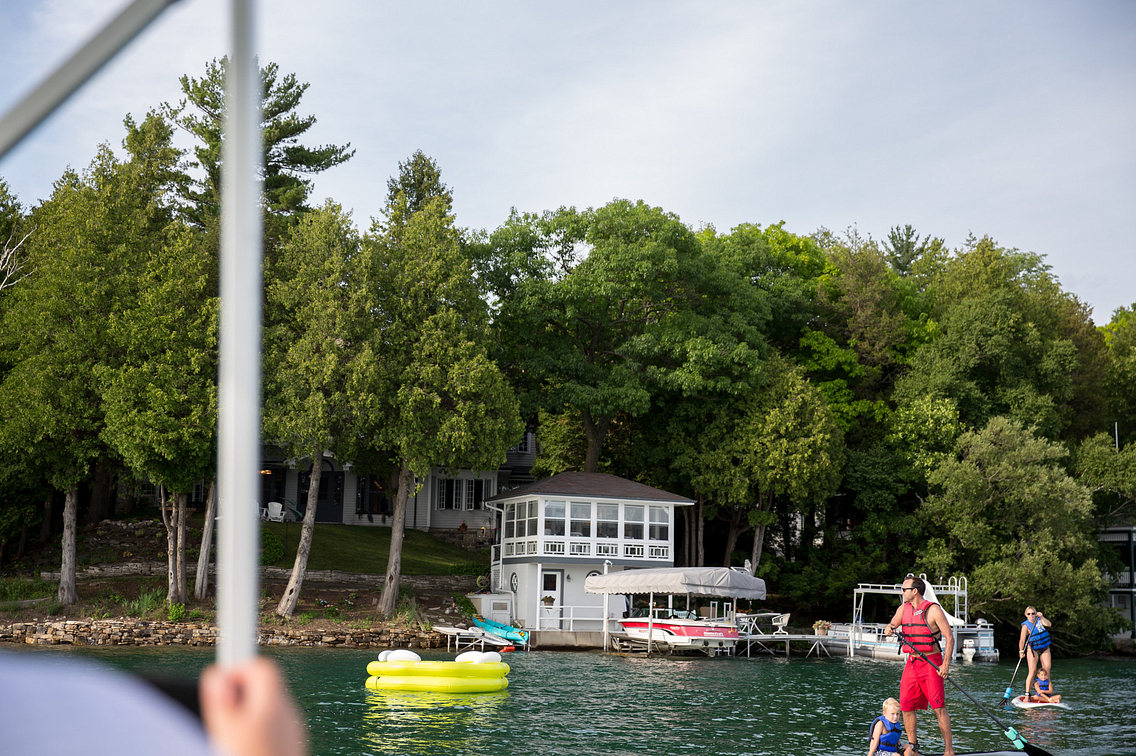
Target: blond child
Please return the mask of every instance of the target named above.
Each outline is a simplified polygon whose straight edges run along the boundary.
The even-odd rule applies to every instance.
[[[868,756],[874,756],[878,753],[904,753],[899,744],[903,728],[899,723],[901,716],[901,708],[899,702],[893,698],[888,698],[883,702],[882,715],[877,717],[871,724]]]
[[[1034,683],[1035,693],[1029,699],[1031,702],[1060,703],[1062,696],[1054,694],[1050,679],[1047,671],[1043,668],[1037,670],[1036,677]]]

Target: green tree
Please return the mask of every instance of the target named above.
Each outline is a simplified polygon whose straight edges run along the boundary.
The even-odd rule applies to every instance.
[[[762,297],[722,260],[703,253],[697,239],[675,216],[641,203],[617,200],[598,210],[561,209],[530,221],[537,227],[528,235],[510,234],[510,242],[522,238],[534,245],[526,254],[511,246],[500,257],[526,259],[526,278],[509,282],[494,324],[513,383],[523,393],[526,415],[532,415],[539,406],[558,413],[566,407],[579,414],[588,444],[583,471],[595,472],[612,419],[621,412],[632,418],[647,412],[655,395],[671,391],[693,393],[718,383],[732,383],[739,366],[744,373],[761,360],[764,350],[759,327],[769,316]]]
[[[263,95],[261,129],[264,145],[263,173],[266,208],[269,214],[268,237],[275,238],[281,230],[275,218],[289,218],[305,210],[313,182],[307,176],[324,171],[349,160],[355,152],[349,146],[323,145],[314,148],[303,145],[300,140],[316,122],[315,115],[301,116],[296,112],[309,84],[298,82],[294,74],[280,75],[277,63],[270,63],[260,69]],[[196,224],[213,228],[220,211],[222,130],[224,115],[224,73],[228,60],[224,58],[207,62],[203,78],[184,76],[180,79],[183,98],[175,107],[167,103],[161,107],[168,119],[195,137],[200,142],[194,149],[195,160],[189,166],[204,174],[185,187],[186,212]]]
[[[1106,345],[1108,361],[1107,374],[1107,387],[1108,409],[1120,439],[1126,445],[1136,441],[1136,303],[1129,307],[1123,307],[1115,309],[1110,323],[1101,328]]]
[[[1077,449],[1073,468],[1080,482],[1093,493],[1095,522],[1099,528],[1128,524],[1136,520],[1136,443],[1129,443],[1121,448],[1117,447],[1115,438],[1102,433],[1084,440]]]
[[[942,461],[929,478],[936,492],[924,502],[921,513],[929,528],[926,547],[918,564],[930,574],[967,574],[972,610],[1015,626],[1026,604],[1042,604],[1062,632],[1054,638],[1058,646],[1067,649],[1097,649],[1117,627],[1118,615],[1099,602],[1106,585],[1095,556],[1096,546],[1091,527],[1092,503],[1089,491],[1066,473],[1059,462],[1068,454],[1062,446],[1039,437],[1011,418],[994,417],[984,428],[961,435],[953,455]]]
[[[75,603],[75,544],[79,487],[97,462],[107,463],[111,454],[103,437],[104,409],[98,376],[104,368],[120,365],[123,355],[111,331],[113,316],[131,308],[142,285],[137,274],[174,214],[168,190],[178,152],[169,146],[169,127],[153,114],[138,126],[128,117],[125,145],[131,159],[120,163],[105,144],[83,176],[70,172],[57,181],[51,198],[33,212],[31,223],[38,229],[28,242],[29,265],[36,272],[10,291],[11,299],[0,333],[4,349],[13,365],[0,387],[0,441],[7,454],[34,454],[50,472],[49,483],[66,494],[59,601],[65,604]]]
[[[186,227],[170,226],[167,239],[154,246],[142,272],[138,300],[127,310],[111,315],[112,337],[122,354],[122,362],[113,366],[100,365],[96,368],[105,416],[104,438],[138,478],[146,478],[162,487],[161,514],[167,531],[168,603],[187,602],[186,537],[186,511],[188,496],[196,482],[212,475],[216,457],[216,393],[218,296],[216,262],[203,235]]]
[[[275,612],[283,617],[291,617],[299,597],[312,542],[324,452],[333,452],[350,461],[361,419],[377,405],[370,392],[377,360],[373,347],[372,295],[369,264],[349,215],[331,201],[303,217],[282,247],[268,287],[268,323],[265,344],[266,405],[264,419],[265,437],[287,450],[290,457],[310,460],[312,466],[305,514],[291,578]]]
[[[901,405],[926,397],[953,399],[961,421],[968,428],[982,428],[993,416],[1004,415],[1036,427],[1048,438],[1060,438],[1071,425],[1071,404],[1077,392],[1075,377],[1082,368],[1081,357],[1092,359],[1090,350],[1079,350],[1070,329],[1073,302],[1063,294],[1039,256],[1001,248],[984,238],[949,262],[935,280],[932,295],[937,337],[918,349],[911,362],[911,370],[896,383],[896,401]],[[1092,380],[1083,389],[1091,392]]]
[[[25,229],[25,218],[22,207],[17,197],[12,193],[6,181],[0,178],[0,292],[18,283],[27,273],[22,247],[31,231]]]
[[[497,366],[487,357],[488,329],[487,307],[479,296],[450,213],[448,197],[436,196],[411,213],[407,195],[401,189],[365,238],[375,274],[375,316],[382,327],[375,330],[375,351],[380,367],[376,389],[377,415],[383,418],[365,436],[372,439],[375,449],[389,453],[398,471],[389,557],[378,611],[388,617],[396,610],[401,569],[401,556],[408,497],[432,467],[493,469],[503,461],[506,449],[515,443],[523,430],[514,395]]]

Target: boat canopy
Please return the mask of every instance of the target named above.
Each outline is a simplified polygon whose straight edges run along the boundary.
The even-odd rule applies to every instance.
[[[765,582],[744,571],[722,567],[689,567],[677,568],[633,569],[601,575],[594,575],[585,579],[585,591],[589,593],[608,594],[641,594],[645,593],[706,595],[763,600],[766,596]]]

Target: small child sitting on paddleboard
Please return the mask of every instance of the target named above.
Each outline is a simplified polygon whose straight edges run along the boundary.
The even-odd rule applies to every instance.
[[[1048,674],[1044,668],[1037,670],[1036,678],[1034,682],[1035,694],[1030,696],[1029,701],[1035,703],[1060,703],[1062,696],[1054,694]]]
[[[878,753],[905,753],[899,743],[902,732],[902,727],[899,723],[901,715],[901,708],[899,702],[893,698],[888,698],[883,703],[881,716],[876,717],[871,726],[868,756],[874,756]]]

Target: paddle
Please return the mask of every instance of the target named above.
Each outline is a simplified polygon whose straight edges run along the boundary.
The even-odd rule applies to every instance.
[[[1006,690],[1002,704],[1003,708],[1007,705],[1013,696],[1012,688],[1016,675],[1024,656],[1019,656],[1019,659],[1009,685]],[[1036,625],[1031,631],[1026,640],[1025,649],[1028,654],[1029,643],[1037,629]],[[1027,698],[1029,693],[1027,690]]]
[[[1003,730],[1003,734],[1010,740],[1018,750],[1022,750],[1031,756],[1054,756],[1047,751],[1031,744],[1011,726],[1008,726],[948,676],[946,679],[957,689],[984,712]],[[904,633],[896,629],[896,634],[902,644],[906,645],[933,667],[938,668],[925,654],[912,646],[907,640]]]

